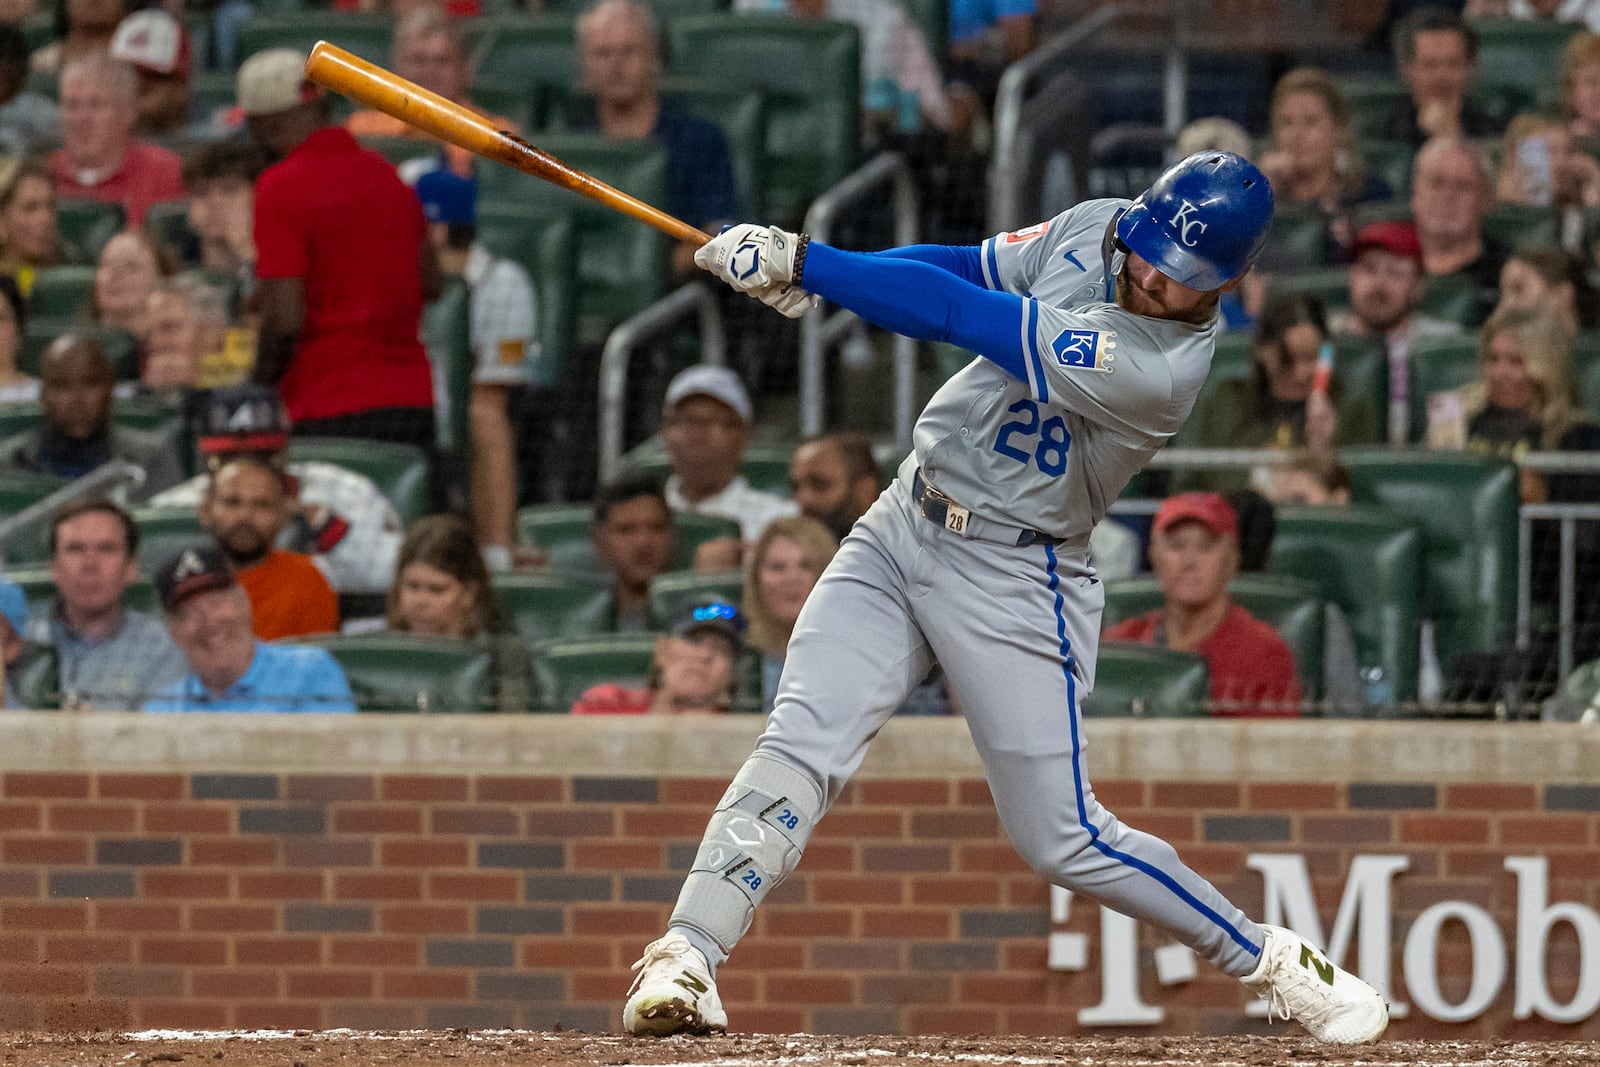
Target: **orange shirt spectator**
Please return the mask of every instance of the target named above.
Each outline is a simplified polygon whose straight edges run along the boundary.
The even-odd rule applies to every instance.
[[[309,557],[304,554],[274,549],[260,563],[238,572],[238,580],[249,596],[252,608],[253,629],[257,637],[265,641],[339,631],[339,615],[337,597],[327,580]]]

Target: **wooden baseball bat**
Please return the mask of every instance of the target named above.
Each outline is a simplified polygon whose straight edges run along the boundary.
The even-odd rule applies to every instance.
[[[654,227],[679,240],[702,244],[712,239],[706,233],[567,164],[509,132],[497,129],[489,119],[466,107],[446,99],[326,41],[316,43],[306,63],[307,79],[405,122],[437,138],[562,187]]]

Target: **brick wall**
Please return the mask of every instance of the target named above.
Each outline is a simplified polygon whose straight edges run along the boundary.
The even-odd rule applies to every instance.
[[[534,734],[500,742],[498,763],[527,762],[529,770],[465,773],[451,762],[484,762],[466,720],[426,723],[434,741],[392,745],[375,759],[381,728],[363,718],[360,738],[340,748],[325,725],[303,728],[304,759],[251,764],[216,752],[183,770],[177,745],[206,746],[163,723],[162,746],[134,737],[122,762],[150,769],[70,770],[76,762],[106,762],[107,746],[40,746],[51,726],[34,722],[25,736],[1,734],[0,839],[0,1027],[552,1027],[614,1030],[637,952],[661,930],[708,813],[747,747],[748,734],[645,739],[660,760],[698,748],[725,773],[708,774],[691,759],[680,770],[618,775],[617,727],[578,735],[568,722],[525,725]],[[949,774],[908,778],[898,763],[864,772],[817,831],[800,870],[770,898],[719,984],[736,1029],[790,1032],[1074,1032],[1077,1010],[1100,1000],[1098,963],[1076,974],[1048,970],[1049,891],[1010,851],[990,805],[986,784],[960,756]],[[1442,900],[1468,900],[1490,910],[1511,942],[1516,885],[1505,856],[1548,856],[1551,899],[1600,907],[1600,780],[1570,762],[1593,752],[1549,737],[1549,780],[1499,781],[1504,739],[1487,747],[1471,782],[1375,765],[1372,780],[1322,781],[1244,771],[1239,782],[1125,773],[1148,734],[1101,737],[1111,771],[1096,792],[1129,822],[1170,839],[1194,867],[1255,914],[1261,909],[1261,878],[1243,865],[1251,852],[1305,855],[1326,926],[1331,926],[1352,854],[1406,854],[1412,866],[1394,882],[1396,943],[1419,911]],[[1254,1031],[1237,984],[1202,967],[1194,982],[1161,989],[1147,972],[1144,997],[1168,1011],[1162,1031]],[[1453,1027],[1419,1017],[1395,1023],[1394,1035],[1600,1036],[1600,1015],[1575,1026],[1510,1020],[1510,981],[1490,1014]],[[920,750],[936,768],[959,746],[959,722],[897,731],[889,760]],[[1563,1000],[1575,989],[1576,939],[1565,925],[1552,934],[1551,987]],[[1339,771],[1341,740],[1311,732],[1299,740]],[[1097,909],[1076,905],[1065,931],[1097,932]],[[1464,959],[1460,929],[1443,939],[1441,971]],[[1453,999],[1466,993],[1465,967],[1440,982]],[[1350,747],[1350,762],[1387,746],[1366,738]],[[340,771],[358,750],[379,766]],[[438,756],[455,729],[460,759]],[[259,750],[283,750],[266,734]]]

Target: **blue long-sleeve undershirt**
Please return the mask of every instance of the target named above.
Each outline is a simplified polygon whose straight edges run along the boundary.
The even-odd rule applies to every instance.
[[[810,243],[804,264],[802,287],[848,309],[875,325],[920,340],[949,342],[987,358],[1018,379],[1027,382],[1022,323],[1026,308],[1023,299],[1010,293],[989,290],[957,273],[921,259],[889,254],[845,252],[820,243]],[[939,250],[949,246],[914,246],[910,251],[935,250],[934,259],[940,258]]]
[[[872,257],[919,261],[940,268],[980,288],[988,288],[983,274],[981,246],[957,246],[921,244],[868,253]]]

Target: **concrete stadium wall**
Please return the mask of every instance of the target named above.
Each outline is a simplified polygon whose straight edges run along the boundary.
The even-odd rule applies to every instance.
[[[11,712],[0,716],[0,1028],[505,1027],[616,1029],[633,959],[663,925],[708,813],[760,730],[759,720],[454,716],[159,716]],[[785,1032],[1264,1033],[1266,1022],[1246,1019],[1244,991],[1202,963],[1191,979],[1148,930],[1123,947],[1136,994],[1160,1019],[1108,1029],[1090,1026],[1114,963],[1097,908],[1058,899],[1009,850],[961,721],[894,720],[835,810],[821,825],[799,871],[773,895],[720,981],[735,1029]],[[1530,975],[1513,974],[1520,883],[1507,858],[1544,857],[1549,900],[1600,909],[1600,731],[1565,725],[1094,721],[1090,765],[1101,798],[1131,824],[1160,834],[1255,916],[1269,895],[1249,856],[1302,856],[1324,930],[1331,930],[1356,856],[1403,857],[1408,869],[1394,876],[1389,960],[1395,996],[1410,1001],[1402,957],[1416,918],[1446,902],[1483,909],[1503,938],[1504,985],[1478,1018],[1450,1024],[1413,1009],[1390,1030],[1396,1036],[1600,1037],[1600,1011],[1572,1023],[1512,1018]],[[1564,1004],[1600,980],[1600,934],[1582,946],[1583,915],[1548,930],[1549,994]],[[1437,987],[1451,1004],[1469,998],[1477,969],[1464,925],[1445,921],[1436,938]]]

